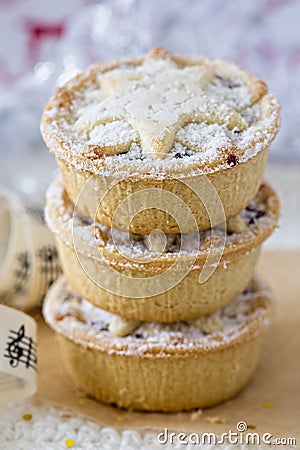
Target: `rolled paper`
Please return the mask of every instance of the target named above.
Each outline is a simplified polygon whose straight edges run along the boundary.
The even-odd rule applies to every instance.
[[[19,400],[22,400],[34,394],[37,389],[36,375],[37,363],[37,350],[36,335],[37,325],[33,318],[23,312],[4,305],[0,305],[0,405]]]
[[[0,303],[4,303],[22,310],[28,310],[39,305],[49,287],[61,272],[58,256],[53,236],[47,228],[44,221],[42,208],[30,208],[23,204],[22,200],[14,193],[4,188],[0,188],[0,259],[1,263],[0,270]]]

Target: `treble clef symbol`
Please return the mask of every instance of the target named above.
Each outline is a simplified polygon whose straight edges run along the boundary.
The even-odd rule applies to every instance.
[[[25,326],[21,325],[18,331],[10,330],[10,333],[8,337],[8,340],[4,357],[8,358],[10,366],[14,368],[18,367],[20,363],[24,365],[28,370],[30,368],[36,370],[37,359],[36,350],[36,344],[32,337],[33,336],[26,336],[25,331]]]
[[[25,329],[23,324],[18,331],[19,332],[12,332],[17,335],[15,336],[17,337],[10,337],[10,342],[7,343],[7,356],[10,360],[9,362],[12,367],[17,367],[23,355],[24,351],[20,344],[24,338],[25,334]]]

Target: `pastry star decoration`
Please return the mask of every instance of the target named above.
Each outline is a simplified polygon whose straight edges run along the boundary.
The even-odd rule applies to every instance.
[[[204,92],[205,87],[215,76],[207,67],[195,66],[180,68],[170,61],[154,60],[136,68],[118,69],[104,73],[101,77],[101,88],[97,91],[92,91],[88,100],[88,105],[80,110],[80,116],[75,125],[75,131],[86,136],[94,146],[102,153],[108,155],[121,153],[127,151],[133,142],[140,143],[143,153],[149,156],[164,156],[172,149],[177,131],[187,123],[197,123],[218,124],[227,126],[230,130],[234,128],[241,131],[247,128],[247,124],[236,110],[227,106],[221,101],[211,97]],[[201,147],[195,150],[201,151]]]

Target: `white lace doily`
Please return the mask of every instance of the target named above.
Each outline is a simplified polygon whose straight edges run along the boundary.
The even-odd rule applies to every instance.
[[[107,427],[100,427],[84,417],[81,417],[67,410],[59,409],[49,405],[35,406],[28,402],[14,403],[0,408],[0,446],[1,450],[47,450],[53,449],[57,450],[70,448],[84,450],[155,450],[161,448],[167,449],[175,447],[162,446],[158,444],[154,433],[146,433],[142,435],[139,431],[131,430],[117,431],[116,429]]]
[[[124,430],[118,430],[114,428],[105,426],[101,427],[91,421],[68,410],[54,407],[50,405],[37,406],[27,402],[11,403],[0,409],[0,450],[61,450],[71,448],[75,450],[172,450],[179,449],[192,450],[196,449],[215,450],[265,450],[270,449],[270,445],[240,445],[226,444],[218,445],[208,444],[200,446],[189,443],[188,445],[174,444],[159,444],[155,432],[130,429]],[[286,445],[278,446],[275,449],[287,450],[292,447]]]

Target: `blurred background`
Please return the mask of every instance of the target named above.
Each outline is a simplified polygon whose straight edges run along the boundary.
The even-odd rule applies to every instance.
[[[88,64],[125,55],[139,54],[156,45],[163,45],[174,51],[201,54],[233,60],[266,81],[271,89],[279,98],[282,108],[282,125],[280,133],[271,148],[267,177],[278,188],[282,203],[281,228],[267,244],[272,247],[295,249],[300,247],[298,235],[300,210],[300,2],[296,0],[255,0],[247,1],[233,0],[226,2],[222,0],[114,0],[108,1],[74,0],[0,0],[0,184],[15,190],[31,205],[42,205],[45,189],[55,172],[55,164],[42,142],[39,131],[39,123],[42,110],[53,90]]]

